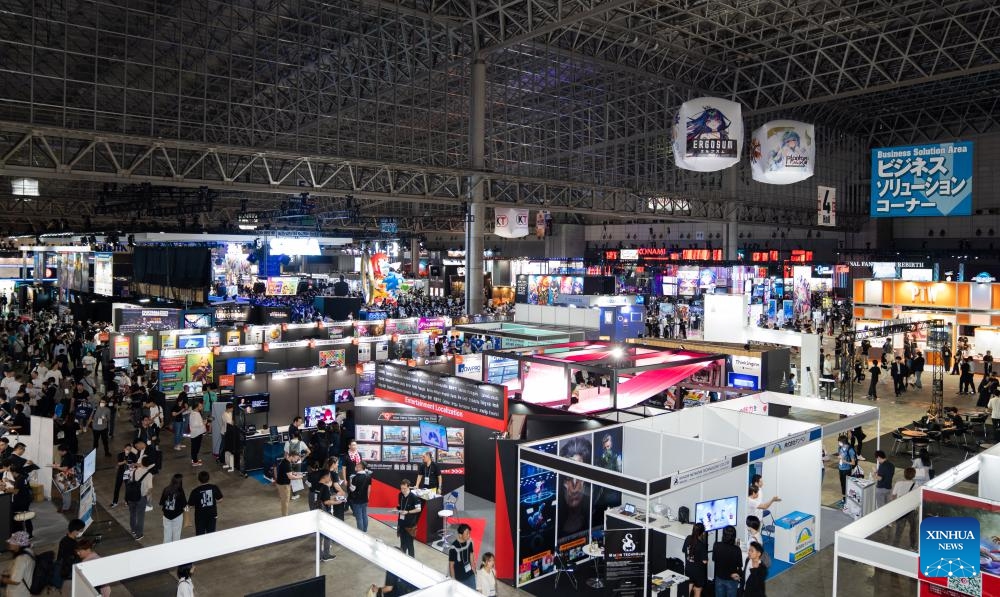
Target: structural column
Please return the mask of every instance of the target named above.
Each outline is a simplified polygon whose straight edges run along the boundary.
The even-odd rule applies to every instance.
[[[466,312],[471,315],[482,312],[484,301],[483,278],[484,273],[483,254],[485,209],[483,203],[484,194],[482,177],[474,175],[470,177],[467,207],[465,218],[465,302]],[[475,60],[472,65],[470,99],[469,148],[470,168],[475,171],[482,171],[485,167],[485,119],[486,63],[481,60]]]

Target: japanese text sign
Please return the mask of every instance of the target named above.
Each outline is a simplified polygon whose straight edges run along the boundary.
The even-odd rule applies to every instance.
[[[871,153],[872,167],[870,217],[913,217],[970,215],[972,209],[973,146],[970,141],[929,145],[873,149]]]

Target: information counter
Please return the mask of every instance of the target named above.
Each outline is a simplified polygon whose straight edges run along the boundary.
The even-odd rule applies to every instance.
[[[780,518],[775,521],[775,534],[774,557],[790,564],[794,564],[814,553],[816,549],[816,533],[815,516],[798,511],[794,511]]]
[[[413,490],[416,495],[421,498],[421,511],[418,518],[416,540],[432,546],[434,542],[441,539],[440,532],[444,527],[443,517],[439,516],[439,512],[444,509],[444,501],[443,496],[429,491]],[[447,546],[442,546],[442,551],[446,551]],[[454,536],[449,539],[454,540]]]

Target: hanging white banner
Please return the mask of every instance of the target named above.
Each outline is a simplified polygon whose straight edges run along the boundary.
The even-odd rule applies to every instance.
[[[505,238],[520,238],[529,235],[529,210],[525,209],[509,208],[494,208],[494,233],[499,236]]]
[[[741,108],[740,104],[719,98],[703,97],[683,103],[675,116],[673,131],[673,152],[676,166],[683,169],[706,172],[724,169],[736,164],[740,158],[744,133]]]
[[[836,226],[836,188],[822,186],[818,186],[818,225],[823,226]]]
[[[814,174],[815,160],[815,131],[813,125],[789,120],[778,120],[768,122],[753,132],[750,151],[752,176],[755,181],[781,185],[795,183],[809,178]]]

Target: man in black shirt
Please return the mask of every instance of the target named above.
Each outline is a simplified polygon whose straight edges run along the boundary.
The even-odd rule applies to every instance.
[[[291,497],[291,480],[304,478],[301,472],[297,472],[298,465],[301,459],[301,455],[297,453],[287,454],[278,462],[275,473],[275,478],[274,482],[277,487],[282,516],[287,516]]]
[[[343,275],[339,276],[339,281],[333,284],[333,288],[334,296],[342,297],[346,297],[349,293],[349,285],[347,284]]]
[[[414,556],[414,536],[420,512],[422,507],[419,499],[411,491],[409,480],[403,479],[400,484],[397,509],[399,519],[397,533],[400,539],[400,548],[405,553]]]
[[[422,454],[422,463],[418,466],[417,473],[418,471],[416,487],[420,489],[432,489],[440,491],[442,484],[442,475],[439,467],[437,463],[433,461],[430,451]]]
[[[10,447],[8,438],[4,437],[0,437],[0,460],[4,460],[9,458],[13,453],[13,448]]]
[[[887,460],[886,452],[877,449],[876,454],[877,467],[876,472],[876,483],[875,498],[876,508],[882,507],[889,501],[893,486],[893,479],[895,468],[893,464]]]
[[[735,543],[737,531],[734,526],[726,526],[722,532],[722,540],[715,543],[712,552],[712,557],[714,562],[716,595],[736,595],[742,576],[742,554],[740,548]]]
[[[131,443],[127,442],[124,445],[123,450],[118,453],[116,457],[116,475],[113,496],[113,500],[110,506],[112,508],[117,507],[121,488],[123,484],[125,475],[130,465],[138,461],[138,451],[134,449]]]
[[[194,516],[195,522],[196,536],[215,532],[217,520],[217,505],[224,498],[221,490],[215,485],[209,483],[210,477],[208,471],[199,471],[198,477],[199,485],[192,490],[188,499],[188,507],[194,507],[195,512]]]
[[[332,513],[332,509],[335,503],[334,492],[332,488],[333,484],[331,478],[330,470],[324,470],[319,472],[315,478],[316,480],[310,490],[312,494],[310,501],[312,509],[320,509],[327,513]],[[332,545],[332,541],[324,536],[321,536],[321,561],[328,561],[336,557],[331,553]]]
[[[397,597],[408,594],[417,590],[413,586],[392,573],[387,571],[384,586],[380,587],[372,585],[372,589],[376,590],[378,597],[382,597],[386,596]]]
[[[71,580],[73,565],[80,561],[76,554],[76,549],[79,537],[83,534],[86,526],[82,520],[78,519],[73,519],[68,524],[67,534],[59,541],[56,558],[60,576],[64,583]]]
[[[475,590],[475,570],[474,566],[475,556],[474,547],[471,537],[471,527],[465,523],[461,523],[457,528],[457,537],[449,547],[449,576]]]
[[[30,435],[31,431],[30,418],[24,414],[24,404],[16,403],[13,408],[13,420],[10,427],[11,431],[15,431],[20,435]]]
[[[371,475],[363,461],[360,461],[355,464],[355,472],[349,476],[348,483],[349,490],[348,499],[351,509],[356,521],[357,529],[367,532],[368,526],[368,519],[367,510],[370,496],[371,484]]]

